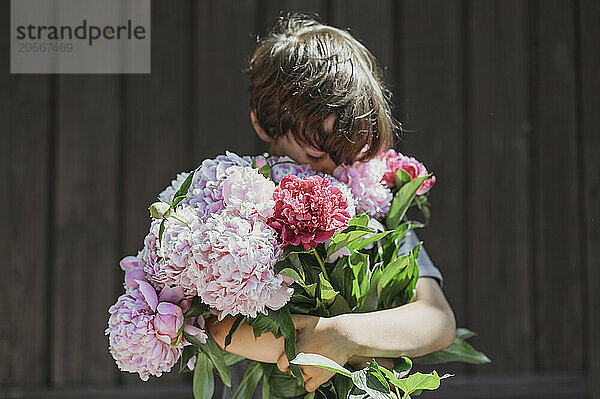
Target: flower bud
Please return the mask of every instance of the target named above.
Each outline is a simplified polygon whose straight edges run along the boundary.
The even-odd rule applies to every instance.
[[[164,202],[156,202],[151,205],[149,209],[150,211],[150,216],[156,219],[160,219],[164,218],[170,206],[170,205]]]

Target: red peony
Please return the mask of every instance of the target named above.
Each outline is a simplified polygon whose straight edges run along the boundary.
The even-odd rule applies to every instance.
[[[313,249],[319,243],[332,237],[334,233],[347,227],[350,216],[347,210],[347,201],[341,190],[330,185],[329,180],[317,175],[303,178],[292,175],[286,175],[275,190],[273,196],[275,202],[274,216],[267,222],[270,226],[279,232],[279,237],[283,247],[291,244],[296,245],[302,244],[305,250]]]

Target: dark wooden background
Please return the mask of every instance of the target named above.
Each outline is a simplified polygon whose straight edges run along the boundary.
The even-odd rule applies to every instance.
[[[445,290],[460,323],[480,333],[472,342],[494,360],[490,365],[473,367],[456,364],[441,368],[458,374],[439,391],[425,397],[460,398],[600,397],[600,229],[598,215],[600,200],[600,3],[596,0],[564,1],[340,1],[154,1],[152,5],[152,73],[148,75],[10,75],[9,70],[9,1],[2,0],[0,50],[0,183],[0,254],[0,398],[17,397],[191,397],[190,378],[173,373],[143,384],[136,376],[119,372],[107,350],[107,310],[121,292],[120,257],[137,253],[148,227],[147,206],[175,174],[227,149],[246,154],[265,150],[252,132],[248,114],[247,82],[241,72],[255,45],[254,35],[268,31],[280,9],[317,11],[325,22],[348,29],[378,57],[394,95],[395,115],[409,131],[401,150],[421,159],[439,179],[432,193],[432,223],[419,237],[445,276]]]

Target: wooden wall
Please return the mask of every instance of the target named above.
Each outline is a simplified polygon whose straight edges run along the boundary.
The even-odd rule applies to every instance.
[[[256,33],[265,33],[281,10],[318,11],[323,21],[349,30],[378,57],[394,96],[395,114],[407,130],[401,150],[422,160],[439,179],[431,195],[433,221],[419,236],[445,277],[445,290],[460,323],[480,333],[472,342],[492,358],[493,364],[473,368],[454,364],[442,368],[457,373],[446,388],[425,397],[496,398],[563,397],[600,398],[600,206],[600,3],[596,0],[425,0],[421,1],[289,0],[161,1],[152,2],[152,73],[148,75],[10,75],[7,55],[0,61],[0,208],[3,218],[0,234],[0,253],[6,254],[0,268],[0,398],[33,397],[192,397],[189,377],[173,373],[143,384],[136,376],[119,372],[108,352],[104,332],[109,307],[121,292],[120,257],[137,253],[149,224],[146,207],[177,173],[227,149],[242,153],[257,153],[266,149],[252,132],[248,114],[247,82],[241,71],[254,48]],[[9,1],[3,0],[0,17],[6,33],[0,37],[1,53],[9,54]]]

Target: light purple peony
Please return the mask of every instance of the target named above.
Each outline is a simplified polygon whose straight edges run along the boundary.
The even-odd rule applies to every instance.
[[[366,212],[370,217],[379,218],[385,217],[391,204],[392,196],[391,191],[382,184],[381,181],[386,170],[386,164],[384,160],[376,158],[366,162],[356,162],[350,166],[338,166],[334,171],[334,177],[349,186],[356,201],[356,213],[361,213]]]
[[[171,287],[176,286],[181,287],[186,297],[196,296],[196,287],[189,278],[188,271],[191,265],[197,263],[191,250],[194,243],[193,231],[197,229],[200,222],[199,218],[191,207],[178,207],[175,215],[179,220],[174,217],[169,217],[165,222],[165,227],[160,247],[158,238],[161,220],[154,220],[151,225],[150,232],[145,239],[145,246],[141,253],[142,259],[145,264],[145,271],[149,280],[158,290],[165,286]]]
[[[197,263],[190,270],[199,295],[205,303],[217,310],[220,320],[227,315],[242,315],[256,317],[259,312],[266,313],[265,307],[276,310],[283,306],[290,298],[293,290],[289,288],[281,275],[274,275],[273,268],[280,255],[280,248],[276,238],[276,232],[257,218],[243,218],[224,212],[212,215],[194,231],[195,252]]]
[[[185,344],[190,344],[182,340],[177,344],[177,335],[184,323],[183,310],[176,304],[181,298],[181,290],[176,288],[164,288],[158,297],[154,288],[144,280],[136,280],[137,286],[132,285],[127,292],[119,297],[116,303],[109,308],[110,316],[105,334],[109,336],[109,350],[120,370],[139,374],[142,380],[147,381],[150,375],[160,377],[163,372],[169,372],[181,355]],[[206,342],[207,335],[200,329],[194,326],[195,330],[190,330],[201,341]]]
[[[282,157],[278,157],[274,156],[268,158],[267,161],[272,168],[271,172],[271,176],[274,182],[278,184],[284,176],[289,174],[297,176],[301,178],[312,176],[316,174],[309,165],[302,165],[297,163],[289,157],[286,156]]]
[[[247,156],[241,157],[231,152],[226,152],[226,155],[220,155],[213,159],[207,159],[203,161],[201,165],[195,173],[188,191],[188,197],[181,202],[181,206],[191,206],[202,219],[205,219],[209,214],[219,212],[223,209],[222,196],[222,184],[229,173],[228,169],[232,166],[250,166],[252,161],[251,157]],[[171,182],[173,183],[158,195],[161,200],[170,204],[172,202],[174,195],[184,181],[191,172],[185,172],[177,175],[176,179]]]
[[[253,217],[258,217],[265,220],[272,216],[275,203],[273,199],[273,193],[275,189],[275,184],[258,172],[256,168],[248,167],[233,166],[228,169],[228,177],[223,181],[222,188],[223,205],[228,213],[246,218]]]

